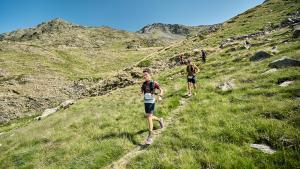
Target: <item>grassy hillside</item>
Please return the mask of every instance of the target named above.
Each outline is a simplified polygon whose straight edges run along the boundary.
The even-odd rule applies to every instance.
[[[161,48],[162,47],[145,47],[141,46],[137,49],[133,48],[129,48],[127,42],[134,41],[138,42],[142,39],[134,33],[114,29],[107,27],[102,27],[92,28],[75,25],[59,19],[56,19],[39,25],[33,28],[20,30],[2,35],[0,43],[0,82],[1,86],[0,93],[0,106],[4,110],[0,112],[0,124],[5,124],[11,120],[15,119],[40,115],[45,109],[53,107],[70,98],[75,99],[80,95],[73,87],[80,83],[85,89],[91,84],[115,74],[122,70],[135,64],[135,63]]]
[[[258,63],[250,63],[246,54],[239,53],[238,58],[234,57],[238,53],[234,53],[225,60],[221,53],[208,59],[209,64],[201,65],[202,69],[198,76],[200,88],[197,91],[197,95],[192,98],[186,106],[186,109],[177,118],[176,122],[162,135],[160,139],[143,154],[137,157],[129,163],[128,168],[200,168],[240,168],[297,168],[299,165],[299,134],[299,93],[300,89],[299,74],[299,68],[290,68],[278,71],[272,74],[263,75],[264,72],[268,70],[267,66],[269,62],[278,58],[284,55],[293,56],[300,60],[299,50],[293,50],[300,47],[298,42],[294,42],[288,45],[283,45],[279,47],[283,52],[271,58]],[[265,154],[249,147],[253,143],[264,144],[268,145],[277,150],[275,154],[271,155]],[[233,78],[237,88],[231,91],[223,92],[216,88],[217,84],[228,80]],[[295,77],[296,81],[292,85],[285,88],[278,86],[278,80],[289,77]],[[254,50],[266,49],[262,47]]]
[[[195,62],[201,69],[197,76],[198,86],[194,96],[186,100],[183,110],[173,119],[174,123],[170,124],[167,128],[146,151],[127,162],[126,168],[298,168],[300,159],[299,100],[300,94],[299,67],[292,67],[278,70],[272,73],[263,74],[270,69],[268,63],[285,56],[300,60],[300,46],[299,39],[292,39],[292,29],[288,27],[272,31],[268,34],[248,39],[252,45],[250,49],[243,48],[242,40],[237,40],[222,49],[218,47],[221,41],[229,37],[247,34],[256,32],[268,24],[270,17],[275,24],[279,23],[286,18],[286,14],[298,10],[300,5],[297,1],[285,1],[271,0],[230,20],[218,31],[202,37],[192,37],[169,48],[163,49],[158,53],[149,58],[150,67],[155,68],[157,63],[167,62],[171,58],[181,52],[192,53],[193,48],[206,48],[209,53],[207,63]],[[147,126],[144,118],[142,98],[139,94],[139,85],[135,85],[113,91],[106,95],[79,100],[69,108],[52,115],[41,121],[35,121],[24,127],[10,130],[0,135],[0,168],[103,168],[120,158],[144,141],[147,133]],[[166,91],[163,102],[158,103],[156,114],[165,118],[172,116],[172,111],[178,108],[181,98],[185,97],[186,91],[185,66],[178,66],[161,70],[154,77]],[[256,52],[261,50],[266,51],[273,55],[269,58],[259,62],[250,62],[249,58]],[[265,154],[249,146],[254,143],[265,144],[277,151],[273,155]],[[217,87],[221,82],[231,81],[235,84],[233,89],[228,91],[222,91]],[[282,87],[278,84],[285,80],[294,80],[292,84],[286,87]],[[83,68],[86,60],[78,60],[74,65],[82,63]],[[69,55],[55,51],[67,60]],[[278,51],[272,52],[272,46],[276,46]],[[87,73],[93,73],[92,69],[86,69]],[[68,66],[67,70],[78,71]]]
[[[113,29],[108,27],[96,27],[94,28],[79,26],[60,19],[56,19],[43,23],[33,28],[26,29],[4,34],[0,42],[1,48],[1,68],[7,75],[30,74],[53,74],[76,80],[77,78],[92,77],[101,78],[108,74],[125,68],[143,58],[158,49],[152,48],[143,48],[139,50],[131,49],[127,49],[127,42],[134,40],[139,41],[140,37],[136,34],[120,30]]]

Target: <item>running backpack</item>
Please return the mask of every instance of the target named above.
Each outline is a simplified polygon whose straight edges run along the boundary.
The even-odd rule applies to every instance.
[[[194,73],[192,74],[196,73],[195,70],[194,66],[193,65],[189,65],[187,68],[187,72],[190,73]]]
[[[155,84],[153,80],[151,80],[149,84],[150,92],[150,93],[154,94],[155,86]],[[145,94],[146,93],[147,85],[147,81],[145,81],[142,86],[142,90]]]

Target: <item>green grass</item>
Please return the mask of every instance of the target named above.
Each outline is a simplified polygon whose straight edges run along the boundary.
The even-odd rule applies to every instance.
[[[156,142],[143,154],[135,158],[128,164],[127,168],[230,168],[297,168],[299,164],[300,135],[299,128],[299,101],[294,97],[299,97],[299,68],[294,68],[282,69],[272,74],[266,75],[260,74],[268,70],[267,66],[269,62],[278,58],[282,55],[292,56],[300,51],[293,48],[299,45],[298,41],[287,45],[280,45],[281,53],[269,59],[256,63],[250,63],[248,58],[242,60],[238,62],[228,62],[232,57],[226,58],[227,62],[223,62],[224,59],[218,59],[219,56],[210,63],[202,66],[202,72],[198,75],[200,88],[181,114],[177,118],[173,125],[166,131],[160,139]],[[216,88],[216,84],[229,78],[235,79],[236,89],[230,92],[222,92]],[[249,147],[253,143],[267,144],[277,151],[274,155],[268,155]],[[296,82],[292,85],[284,88],[278,86],[278,79],[292,77]],[[214,64],[220,65],[217,69],[211,65]],[[229,73],[227,69],[234,67]]]
[[[143,154],[132,160],[127,167],[132,168],[197,168],[201,167],[228,168],[296,168],[299,164],[299,114],[297,114],[299,101],[295,100],[295,92],[299,91],[299,68],[291,68],[279,70],[271,75],[262,75],[270,61],[280,57],[275,56],[269,59],[256,63],[250,63],[247,57],[238,62],[225,62],[220,59],[212,59],[211,63],[200,65],[202,69],[198,76],[199,86],[197,93],[188,103],[183,112],[176,117],[174,121],[157,141]],[[27,126],[1,136],[1,154],[6,154],[0,158],[1,167],[6,168],[14,167],[25,168],[39,167],[46,168],[101,168],[118,159],[145,138],[147,125],[143,117],[143,103],[138,95],[139,87],[134,86],[114,91],[109,95],[81,100],[67,110],[59,112],[42,121],[32,123]],[[170,111],[178,107],[180,99],[186,91],[184,75],[179,75],[185,67],[179,67],[163,72],[155,77],[166,90],[165,101],[157,107],[157,115],[165,117],[170,116]],[[230,72],[230,78],[234,78],[237,88],[230,92],[222,92],[215,88],[217,83],[225,80],[224,75],[230,67],[234,67]],[[253,143],[265,143],[278,151],[273,155],[267,155],[249,147]],[[296,78],[296,83],[286,88],[279,87],[277,83],[278,79],[291,76]],[[295,42],[288,45],[279,47],[288,53],[293,52],[287,48],[292,48],[299,43]],[[218,70],[214,68],[212,64],[221,65]],[[216,57],[223,57],[220,52]],[[177,80],[169,80],[172,76]],[[227,60],[233,59],[230,56]]]
[[[125,89],[115,91],[110,95],[91,98],[81,100],[66,110],[57,113],[44,120],[31,123],[24,127],[10,131],[0,136],[2,145],[0,148],[1,153],[0,160],[1,168],[9,168],[13,167],[24,168],[38,167],[45,168],[66,168],[70,167],[81,168],[98,168],[109,164],[121,156],[143,140],[147,132],[147,128],[146,121],[143,117],[144,113],[142,98],[139,94],[139,86],[132,86]],[[165,117],[169,115],[171,109],[175,109],[179,104],[180,95],[184,92],[183,88],[174,83],[167,83],[162,81],[162,86],[168,91],[173,91],[166,93],[164,102],[160,104],[157,110],[157,115]]]

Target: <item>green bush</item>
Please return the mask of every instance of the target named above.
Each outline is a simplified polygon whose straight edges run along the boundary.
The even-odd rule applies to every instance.
[[[151,60],[145,60],[141,61],[138,65],[138,67],[148,67],[152,64]]]

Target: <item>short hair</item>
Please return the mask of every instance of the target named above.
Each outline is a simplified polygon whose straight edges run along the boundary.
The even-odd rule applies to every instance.
[[[143,73],[147,72],[147,73],[151,74],[151,72],[150,68],[145,68],[143,71]]]

